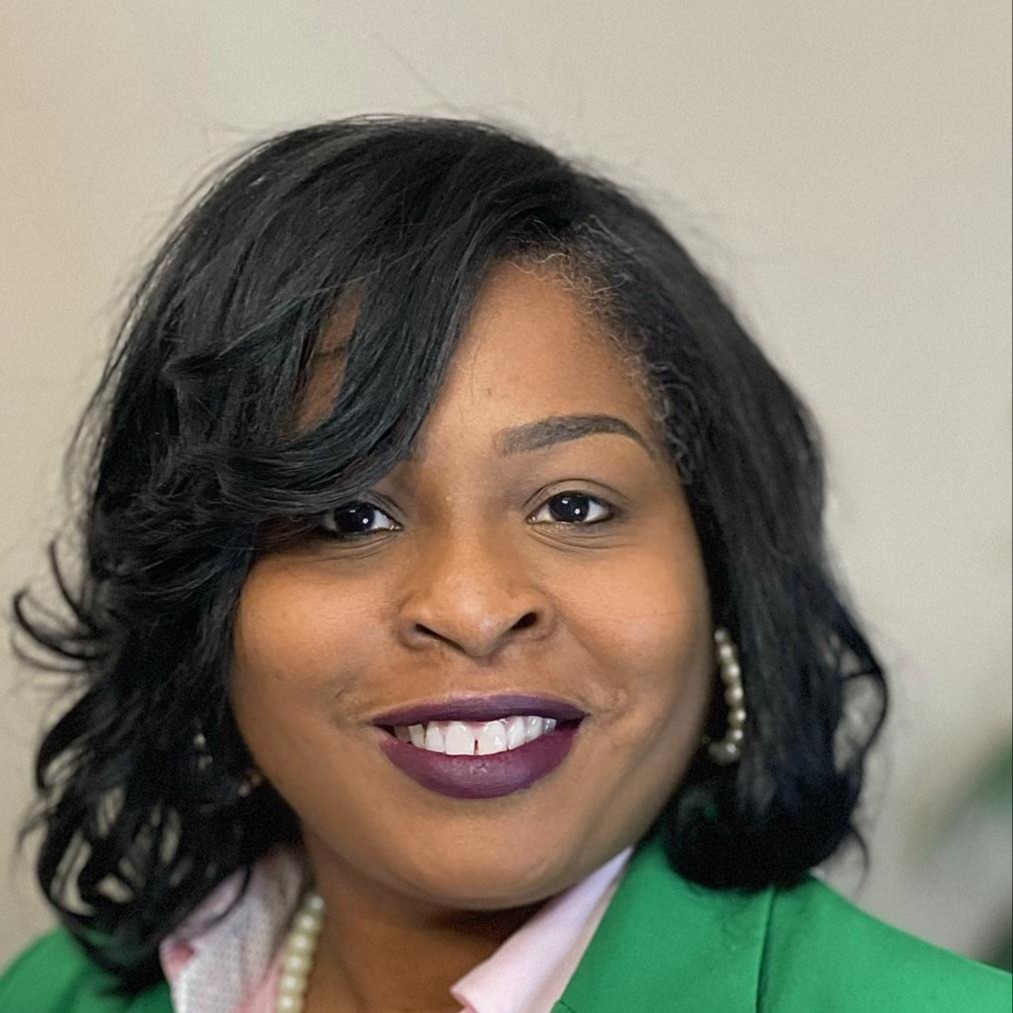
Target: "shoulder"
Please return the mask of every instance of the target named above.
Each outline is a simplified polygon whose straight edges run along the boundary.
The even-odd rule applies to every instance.
[[[108,994],[112,978],[90,961],[67,930],[60,927],[39,937],[18,955],[6,968],[0,969],[0,1009],[5,1013],[171,1013],[171,1003],[166,986],[160,985],[133,999]]]
[[[1008,1013],[1011,1005],[1011,977],[1006,973],[931,944],[867,914],[827,884],[809,875],[798,887],[773,891],[768,917],[760,979],[761,1010],[817,1009],[844,1012],[887,1008],[893,1013]]]

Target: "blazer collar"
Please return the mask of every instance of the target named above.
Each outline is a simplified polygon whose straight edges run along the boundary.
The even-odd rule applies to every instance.
[[[611,1013],[623,1009],[663,1010],[667,1013],[755,1013],[761,962],[773,892],[770,888],[753,893],[705,888],[683,879],[668,866],[660,831],[640,842],[601,921],[553,1013]]]

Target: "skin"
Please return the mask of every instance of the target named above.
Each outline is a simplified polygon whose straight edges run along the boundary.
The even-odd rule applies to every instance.
[[[699,545],[677,473],[666,457],[642,387],[566,286],[550,273],[503,264],[490,271],[436,404],[409,459],[374,487],[382,513],[369,515],[377,530],[356,541],[336,541],[326,531],[258,559],[241,594],[235,628],[231,701],[239,728],[260,771],[297,813],[315,882],[328,907],[305,1002],[309,1013],[457,1013],[448,989],[556,895],[576,884],[641,837],[677,786],[699,744],[715,671],[709,599]],[[570,700],[588,713],[565,763],[528,789],[495,799],[455,800],[420,787],[385,759],[370,718],[396,706],[452,695],[531,691]],[[533,450],[502,455],[502,429],[566,414],[605,414],[621,418],[643,436],[644,444],[618,433],[593,434]],[[593,497],[595,516],[616,519],[584,525],[555,521],[545,504],[565,490]]]

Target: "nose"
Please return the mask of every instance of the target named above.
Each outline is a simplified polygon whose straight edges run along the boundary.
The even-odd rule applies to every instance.
[[[497,546],[492,539],[474,536],[436,541],[417,555],[405,577],[406,587],[398,617],[399,637],[405,646],[419,651],[441,645],[476,659],[488,659],[517,641],[537,640],[549,634],[553,621],[551,603],[528,574],[522,560],[502,542]]]

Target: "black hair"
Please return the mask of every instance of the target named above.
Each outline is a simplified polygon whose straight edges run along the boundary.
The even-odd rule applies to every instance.
[[[748,708],[745,746],[738,764],[717,766],[702,749],[654,823],[673,870],[708,887],[748,889],[791,884],[850,841],[866,849],[855,820],[868,752],[880,732],[889,705],[885,677],[832,571],[823,533],[824,459],[818,427],[794,390],[751,339],[714,285],[653,211],[623,187],[506,127],[455,119],[381,115],[356,117],[293,130],[247,149],[219,171],[161,246],[133,293],[101,380],[74,435],[67,461],[83,474],[84,503],[76,530],[77,574],[70,578],[52,541],[49,556],[66,615],[55,614],[22,589],[13,600],[14,619],[31,640],[35,661],[63,674],[71,704],[41,739],[34,770],[38,796],[18,838],[42,828],[37,880],[61,921],[124,994],[134,994],[161,978],[156,946],[225,878],[242,869],[244,892],[252,865],[274,844],[299,840],[296,816],[269,784],[244,797],[235,790],[250,760],[227,703],[232,616],[244,579],[274,518],[308,519],[361,493],[403,458],[432,404],[475,295],[491,266],[503,261],[554,263],[609,332],[635,355],[657,404],[702,547],[713,615],[738,644]],[[354,296],[355,326],[341,351],[343,376],[331,410],[312,428],[291,426],[323,333]],[[717,679],[707,729],[720,739],[727,711]],[[191,742],[203,731],[214,762],[200,763]]]

